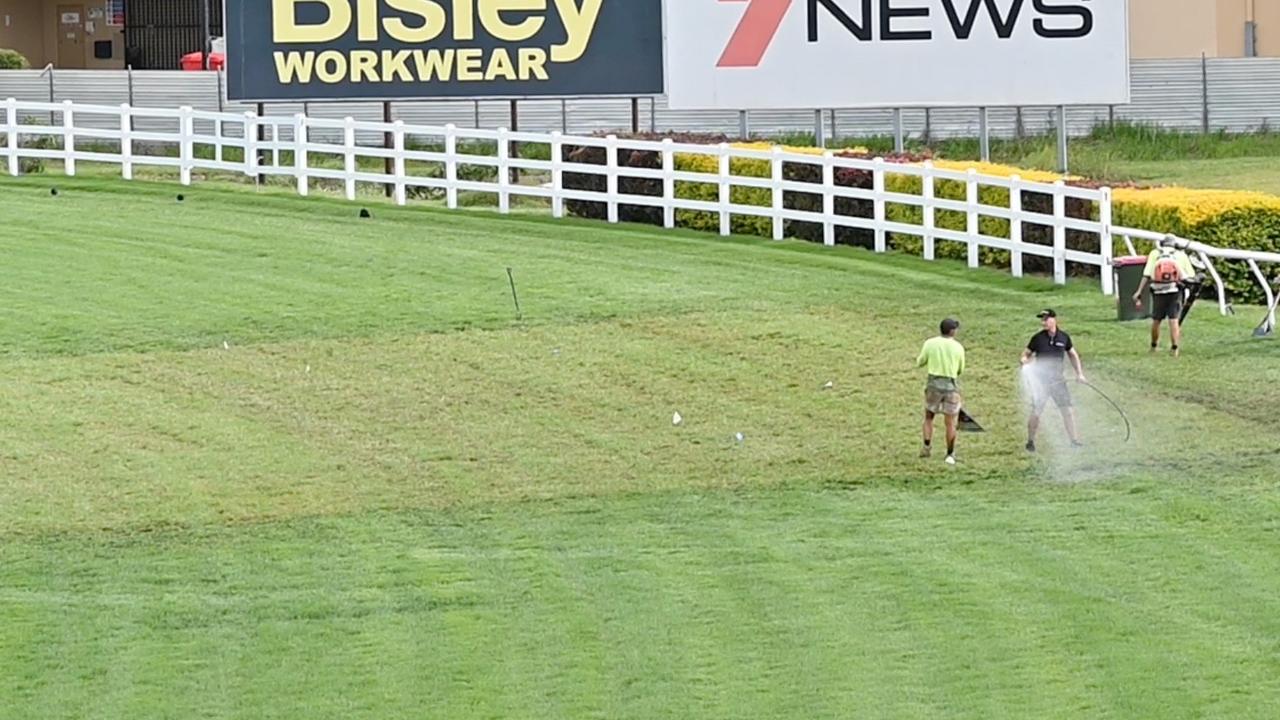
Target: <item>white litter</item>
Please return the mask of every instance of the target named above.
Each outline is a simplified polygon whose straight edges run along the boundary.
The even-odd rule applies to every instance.
[[[675,412],[673,415],[672,422],[673,426],[678,426],[682,424],[683,418],[679,412]]]

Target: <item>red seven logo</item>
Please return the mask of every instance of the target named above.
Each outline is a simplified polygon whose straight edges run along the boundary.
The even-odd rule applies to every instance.
[[[717,64],[717,67],[757,67],[774,38],[784,17],[792,3],[792,0],[719,0],[723,2],[748,2],[747,7],[736,29]]]

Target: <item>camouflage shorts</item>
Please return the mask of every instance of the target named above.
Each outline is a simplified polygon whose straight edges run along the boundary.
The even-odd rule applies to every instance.
[[[930,377],[925,389],[925,410],[930,413],[950,416],[959,415],[962,403],[962,395],[953,379]]]

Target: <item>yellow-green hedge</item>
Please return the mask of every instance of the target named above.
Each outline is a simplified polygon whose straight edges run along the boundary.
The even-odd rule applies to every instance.
[[[676,154],[675,164],[678,171],[719,175],[719,157],[709,154]],[[676,226],[711,232],[719,232],[719,214],[704,211],[678,210],[676,214]],[[730,175],[768,179],[772,174],[772,164],[770,160],[745,158],[730,158]],[[736,234],[745,234],[772,237],[772,220],[766,217],[733,215],[731,219],[731,231]],[[772,206],[772,192],[765,188],[733,186],[729,192],[732,204],[768,207]],[[713,184],[678,182],[675,189],[676,198],[716,202],[719,198],[718,186]],[[784,152],[808,155],[821,156],[826,150],[813,147],[782,146]],[[771,151],[774,146],[768,143],[731,143],[734,149]],[[867,152],[863,147],[844,152]]]
[[[1113,222],[1118,225],[1177,235],[1219,247],[1280,253],[1280,197],[1258,192],[1220,190],[1201,190],[1176,187],[1160,188],[1120,188],[1113,191]],[[1244,263],[1214,262],[1234,300],[1238,302],[1260,302],[1264,296],[1251,272]]]

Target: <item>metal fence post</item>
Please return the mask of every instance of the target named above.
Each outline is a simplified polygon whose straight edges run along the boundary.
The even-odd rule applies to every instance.
[[[740,110],[738,116],[738,134],[739,138],[744,140],[749,137],[749,125],[748,112],[745,110]]]
[[[990,140],[989,115],[987,106],[979,108],[979,126],[980,160],[983,162],[990,162]]]
[[[1207,135],[1210,131],[1210,111],[1209,88],[1207,68],[1207,58],[1206,54],[1202,53],[1201,63],[1202,87],[1202,133]]]
[[[893,128],[895,153],[902,154],[905,150],[905,141],[903,121],[903,113],[901,108],[894,108],[893,113]]]
[[[820,148],[826,148],[826,134],[824,126],[824,120],[821,109],[814,111],[815,115],[814,120],[815,145]]]
[[[1059,171],[1065,175],[1069,170],[1068,147],[1067,110],[1065,104],[1058,107],[1058,117],[1057,121],[1058,129],[1058,161]]]

